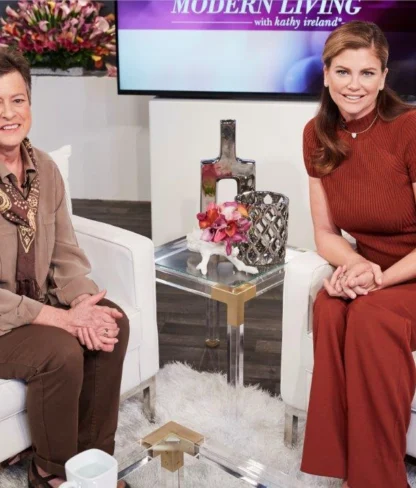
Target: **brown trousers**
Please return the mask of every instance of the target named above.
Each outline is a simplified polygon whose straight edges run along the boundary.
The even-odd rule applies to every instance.
[[[98,448],[110,454],[114,453],[114,439],[117,426],[122,369],[129,336],[129,322],[124,313],[122,318],[117,321],[120,331],[118,337],[119,341],[112,352],[90,351],[80,345],[77,339],[62,329],[37,325],[28,325],[17,328],[0,338],[0,379],[19,379],[27,382],[27,411],[35,459],[38,465],[47,472],[65,477],[64,463],[78,452],[92,448]],[[116,308],[122,312],[120,308],[105,298],[98,304]]]
[[[404,461],[406,450],[406,433],[409,425],[412,401],[416,385],[416,370],[412,352],[416,347],[416,283],[407,283],[374,292],[351,301],[329,297],[325,290],[321,290],[315,302],[313,330],[314,348],[314,366],[301,471],[313,474],[348,479],[349,488],[404,488],[408,486]]]

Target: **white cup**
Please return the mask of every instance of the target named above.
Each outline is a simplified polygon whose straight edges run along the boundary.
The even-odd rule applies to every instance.
[[[118,463],[115,458],[100,450],[96,449],[91,449],[80,453],[68,460],[65,464],[65,468],[66,476],[68,481],[62,484],[60,488],[116,488],[117,484]]]

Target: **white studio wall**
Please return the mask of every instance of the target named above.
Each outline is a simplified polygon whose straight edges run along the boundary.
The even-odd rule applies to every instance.
[[[302,152],[302,134],[305,123],[315,115],[318,105],[314,102],[191,100],[151,99],[150,104],[150,142],[152,221],[152,237],[156,246],[185,235],[197,224],[196,216],[200,203],[200,160],[219,156],[220,119],[237,119],[236,138],[237,156],[246,159],[254,159],[256,163],[256,189],[283,193],[289,197],[289,244],[314,249],[312,224],[309,207],[308,179],[304,166]],[[236,192],[236,185],[224,185],[220,192],[220,201],[233,200]]]
[[[148,104],[151,97],[118,95],[116,78],[86,76],[82,77],[34,76],[32,80],[32,95],[33,123],[30,138],[35,146],[48,152],[68,143],[72,146],[72,155],[70,161],[69,177],[72,197],[87,199],[150,201],[149,123]]]
[[[112,200],[152,201],[152,229],[154,243],[158,245],[182,236],[191,230],[196,223],[196,214],[199,210],[200,186],[200,159],[213,158],[219,155],[220,119],[237,119],[237,156],[255,160],[257,164],[257,188],[285,193],[290,199],[289,244],[314,249],[307,182],[302,155],[302,133],[304,125],[316,112],[317,102],[305,102],[155,99],[147,96],[118,96],[116,79],[105,77],[72,77],[34,76],[32,94],[33,124],[30,137],[34,145],[48,152],[67,144],[72,146],[69,175],[72,198]],[[237,190],[234,182],[220,182],[220,201],[233,199]]]

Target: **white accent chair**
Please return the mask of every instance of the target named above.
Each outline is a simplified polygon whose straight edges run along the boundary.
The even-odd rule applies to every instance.
[[[92,269],[91,277],[101,288],[107,288],[107,297],[122,307],[130,321],[130,337],[124,364],[121,389],[122,400],[142,390],[144,397],[144,407],[149,418],[154,418],[155,392],[155,376],[159,369],[158,331],[157,332],[154,256],[154,247],[151,240],[138,234],[109,225],[72,215],[72,219],[80,247],[84,250],[91,263]],[[25,407],[26,401],[26,387],[24,382],[15,380],[0,380],[0,462],[9,458],[29,447],[31,443]],[[71,146],[66,146],[50,154],[57,164],[64,178],[69,208],[71,209],[68,185],[68,160],[71,150]]]
[[[281,395],[285,405],[285,444],[292,447],[297,441],[297,426],[299,418],[305,417],[308,405],[313,369],[313,347],[312,334],[313,304],[317,294],[323,285],[324,278],[331,276],[334,268],[315,252],[309,251],[291,260],[286,269],[285,276],[283,299],[283,325],[281,375]],[[416,457],[416,395],[412,403],[410,426],[407,435],[407,454]]]

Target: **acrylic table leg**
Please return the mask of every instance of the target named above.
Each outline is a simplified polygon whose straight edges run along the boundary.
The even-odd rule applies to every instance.
[[[256,286],[248,283],[236,287],[229,287],[218,284],[212,287],[211,294],[212,299],[225,303],[227,306],[227,357],[228,361],[227,376],[228,383],[235,385],[243,385],[244,349],[244,326],[245,302],[256,297]]]
[[[170,471],[166,469],[162,466],[161,469],[161,487],[166,488],[183,488],[185,479],[184,478],[184,468],[183,466],[175,471]]]
[[[205,343],[207,347],[213,348],[218,347],[220,343],[219,334],[219,302],[215,300],[208,299],[206,309],[206,338]]]
[[[244,384],[244,371],[243,373],[244,365],[244,324],[240,324],[239,326],[234,326],[227,324],[227,362],[228,366],[227,371],[227,382],[233,386],[242,385]]]

